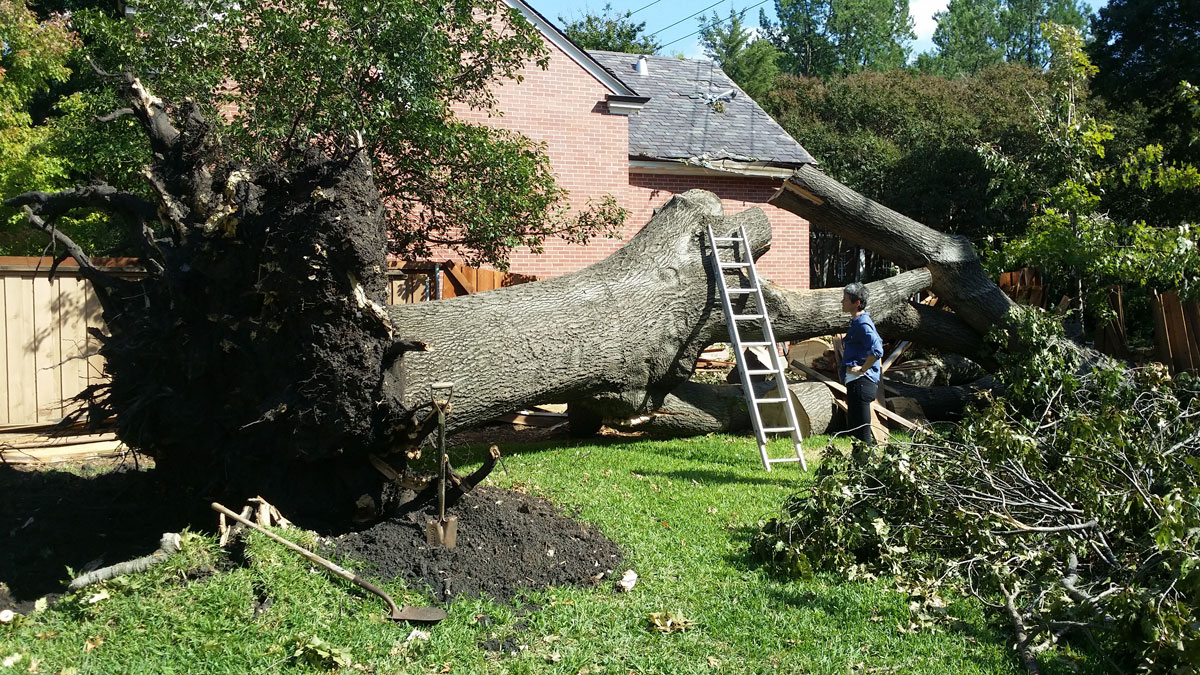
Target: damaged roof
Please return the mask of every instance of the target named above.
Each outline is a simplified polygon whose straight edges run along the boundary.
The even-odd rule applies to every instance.
[[[589,49],[588,54],[624,83],[649,100],[638,114],[629,116],[629,153],[631,157],[678,161],[701,166],[726,160],[792,168],[804,164],[817,164],[813,157],[711,61],[647,55],[647,74],[639,74],[637,66],[639,55]]]

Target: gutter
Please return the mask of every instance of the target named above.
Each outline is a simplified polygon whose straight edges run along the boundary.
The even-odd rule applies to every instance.
[[[768,162],[753,162],[724,159],[699,162],[677,159],[655,158],[630,158],[629,173],[670,175],[711,176],[729,176],[733,175],[783,179],[790,178],[801,164],[783,164]]]

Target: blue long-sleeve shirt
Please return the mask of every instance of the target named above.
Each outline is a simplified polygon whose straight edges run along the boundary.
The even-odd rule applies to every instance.
[[[843,342],[843,355],[841,373],[843,382],[845,382],[847,368],[864,364],[869,355],[873,354],[877,357],[875,363],[866,371],[865,376],[874,382],[879,383],[881,374],[881,360],[883,355],[882,342],[874,324],[866,310],[851,320]]]

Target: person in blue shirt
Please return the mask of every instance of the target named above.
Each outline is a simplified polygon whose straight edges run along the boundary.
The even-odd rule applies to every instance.
[[[842,311],[852,315],[843,341],[842,380],[847,386],[848,425],[851,436],[870,446],[874,443],[871,421],[871,404],[876,398],[881,372],[879,361],[883,357],[882,341],[866,308],[869,293],[863,284],[856,282],[845,286],[842,301]]]

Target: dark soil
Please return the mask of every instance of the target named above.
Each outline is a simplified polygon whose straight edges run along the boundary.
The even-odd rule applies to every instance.
[[[402,577],[410,587],[427,589],[441,603],[457,597],[486,595],[502,600],[511,598],[517,591],[565,585],[588,586],[611,579],[613,572],[621,570],[622,556],[617,547],[595,528],[562,515],[547,501],[530,495],[480,486],[446,513],[459,518],[456,548],[452,549],[427,544],[426,523],[436,517],[436,505],[423,511],[401,515],[341,538],[336,545],[337,552],[370,563],[369,575],[389,579]],[[397,495],[402,500],[411,497],[410,493]]]

